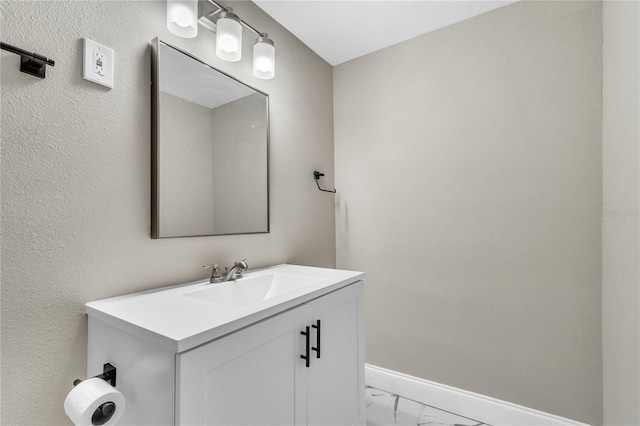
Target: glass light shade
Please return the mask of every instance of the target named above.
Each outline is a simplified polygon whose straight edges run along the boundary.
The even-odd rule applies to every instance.
[[[198,0],[167,0],[167,27],[169,31],[178,36],[185,38],[192,38],[197,36],[197,32],[198,24],[197,20],[198,6]]]
[[[269,39],[265,33],[260,37],[259,37],[253,47],[253,75],[258,78],[263,79],[272,79],[275,75],[275,48],[272,40]]]
[[[225,61],[234,62],[241,60],[242,48],[242,27],[237,16],[234,14],[229,12],[227,13],[223,13],[216,23],[216,55]]]

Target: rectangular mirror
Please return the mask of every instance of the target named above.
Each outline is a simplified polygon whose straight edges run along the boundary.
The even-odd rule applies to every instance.
[[[152,191],[151,238],[260,233],[269,232],[268,167],[269,123],[268,95],[250,87],[188,54],[155,38],[152,44]]]

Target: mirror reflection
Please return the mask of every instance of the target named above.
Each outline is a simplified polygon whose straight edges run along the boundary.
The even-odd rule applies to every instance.
[[[246,85],[184,52],[156,39],[154,43],[152,146],[152,238],[268,232],[268,95]]]

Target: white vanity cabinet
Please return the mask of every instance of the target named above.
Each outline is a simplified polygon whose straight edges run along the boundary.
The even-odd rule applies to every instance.
[[[362,341],[361,337],[362,283],[357,283],[205,345],[177,355],[176,374],[177,391],[176,423],[183,425],[307,425],[339,425],[362,424],[364,416],[361,401],[362,387]],[[309,339],[309,367],[301,355],[306,356],[306,344]],[[320,358],[316,351],[320,342]],[[318,320],[321,328],[318,336]]]
[[[134,324],[127,326],[104,320],[104,315],[93,315],[89,308],[89,371],[101,368],[102,363],[111,362],[118,370],[118,387],[127,399],[127,407],[120,424],[173,425],[364,425],[364,341],[363,300],[364,286],[361,274],[326,288],[327,292],[316,292],[287,304],[275,305],[244,322],[239,317],[230,329],[220,330],[217,337],[209,339],[199,333],[183,345],[169,345],[147,327],[137,338]]]

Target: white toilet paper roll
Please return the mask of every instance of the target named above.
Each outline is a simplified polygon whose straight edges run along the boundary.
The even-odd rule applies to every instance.
[[[64,406],[65,412],[75,425],[81,426],[102,425],[115,425],[120,419],[124,411],[125,405],[125,400],[124,395],[104,380],[99,378],[91,378],[81,382],[69,392],[64,402]],[[114,407],[107,403],[112,403],[116,406]],[[108,418],[111,411],[113,411],[112,415]]]

